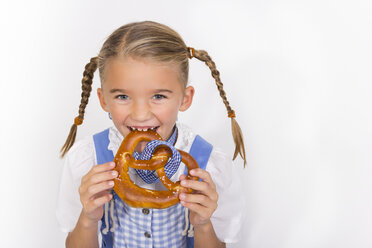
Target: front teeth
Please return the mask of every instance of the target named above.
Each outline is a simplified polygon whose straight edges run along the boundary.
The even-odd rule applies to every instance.
[[[147,129],[148,128],[144,129],[138,128],[130,127],[131,131],[137,131],[135,130],[142,131],[146,131],[151,130],[155,131],[157,127],[155,127]]]

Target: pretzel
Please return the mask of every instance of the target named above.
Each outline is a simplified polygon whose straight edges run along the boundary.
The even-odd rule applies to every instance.
[[[119,172],[118,177],[114,179],[114,190],[121,199],[126,202],[129,206],[139,208],[166,208],[179,202],[178,193],[183,192],[191,193],[192,189],[185,188],[181,186],[179,181],[173,182],[167,177],[164,170],[164,166],[172,155],[171,149],[165,145],[159,145],[154,151],[152,158],[149,160],[135,160],[132,155],[135,148],[140,141],[162,140],[161,136],[153,130],[143,131],[136,130],[129,133],[122,142],[115,156],[114,161],[117,166],[113,169]],[[163,190],[159,191],[142,188],[136,185],[130,178],[128,173],[129,167],[136,169],[155,170],[160,180],[168,190]],[[195,168],[198,168],[198,164],[192,156],[184,151],[178,150],[181,156],[181,161],[187,166],[188,172],[187,178],[191,180],[200,180],[196,177],[189,176],[189,171]]]

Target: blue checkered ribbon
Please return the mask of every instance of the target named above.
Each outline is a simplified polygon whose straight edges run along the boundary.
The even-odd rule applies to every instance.
[[[177,126],[170,138],[166,141],[155,140],[148,142],[142,153],[133,152],[133,157],[138,160],[150,160],[156,147],[160,145],[165,145],[170,148],[172,152],[172,156],[164,166],[165,173],[169,179],[175,174],[176,170],[177,171],[181,161],[181,155],[174,146],[177,138]],[[140,176],[143,181],[149,184],[155,183],[160,181],[155,172],[155,170],[151,171],[152,170],[147,170],[135,169],[136,173]]]

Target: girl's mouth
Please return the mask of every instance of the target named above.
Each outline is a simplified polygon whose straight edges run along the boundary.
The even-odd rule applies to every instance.
[[[127,128],[131,131],[146,131],[150,130],[155,131],[160,127],[158,126],[151,127],[149,126],[140,127],[138,126],[127,126]]]
[[[136,131],[141,131],[145,132],[151,130],[156,132],[159,127],[160,126],[152,126],[154,127],[148,126],[127,126],[127,127],[131,132]],[[149,142],[145,141],[142,141],[138,143],[135,149],[135,151],[141,153],[144,149],[146,145]]]

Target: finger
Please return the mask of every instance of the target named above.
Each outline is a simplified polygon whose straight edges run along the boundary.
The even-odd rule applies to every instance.
[[[199,191],[204,192],[208,191],[209,186],[206,182],[190,180],[183,180],[180,182],[181,186],[195,190]]]
[[[218,195],[215,188],[210,187],[210,185],[204,182],[189,180],[185,180],[181,181],[181,186],[192,189],[198,193],[206,196],[212,200],[213,201],[217,202],[218,200]]]
[[[214,185],[211,185],[205,182],[201,181],[188,180],[184,180],[180,182],[181,186],[188,188],[190,188],[196,191],[205,195],[209,196],[211,199],[216,200],[216,195],[217,195],[215,187],[212,186]]]
[[[118,176],[118,172],[114,170],[110,171],[107,171],[96,174],[91,175],[88,179],[88,177],[83,181],[82,182],[79,188],[79,194],[82,196],[86,195],[87,193],[93,185],[105,182],[107,182],[111,181]],[[84,199],[87,199],[87,197],[84,197]],[[91,195],[91,193],[89,197],[88,195],[88,199]]]
[[[97,198],[98,194],[103,194],[105,190],[106,191],[113,188],[114,184],[114,181],[110,180],[112,181],[107,181],[92,185],[88,187],[87,187],[85,191],[81,191],[80,194],[81,200],[82,202],[86,202],[93,199]]]
[[[112,198],[112,194],[109,193],[100,197],[87,202],[88,203],[84,204],[84,208],[86,212],[91,212],[98,208],[103,206],[105,203],[109,202]]]
[[[110,170],[108,171],[107,171],[99,173],[92,175],[88,180],[87,178],[87,183],[88,181],[90,185],[100,183],[105,181],[112,180],[118,176],[118,172],[115,170]]]
[[[200,168],[198,168],[190,171],[190,174],[193,176],[199,177],[201,180],[211,185],[211,187],[215,188],[215,185],[211,177],[209,172]]]
[[[113,193],[112,192],[112,188],[110,188],[108,189],[103,191],[96,194],[95,195],[93,199],[101,197],[105,195]]]
[[[115,167],[115,163],[113,162],[110,162],[106,163],[93,166],[87,174],[82,178],[82,182],[83,182],[89,179],[91,176],[92,175],[103,172],[110,170],[111,170]]]
[[[187,202],[188,203],[192,203],[199,204],[213,211],[217,208],[217,201],[212,200],[212,199],[205,195],[199,194],[191,194],[181,193],[179,197],[181,201]]]
[[[92,186],[88,188],[89,199],[92,198],[97,198],[98,196],[98,194],[104,194],[108,190],[112,189],[114,185],[114,181],[106,181],[101,183],[93,185]]]
[[[185,180],[187,178],[186,175],[182,174],[179,178],[179,181]]]
[[[187,202],[183,201],[179,202],[185,207],[189,209],[189,210],[194,212],[200,216],[204,219],[209,219],[213,213],[212,211],[211,211],[207,208],[199,204],[195,203]]]

